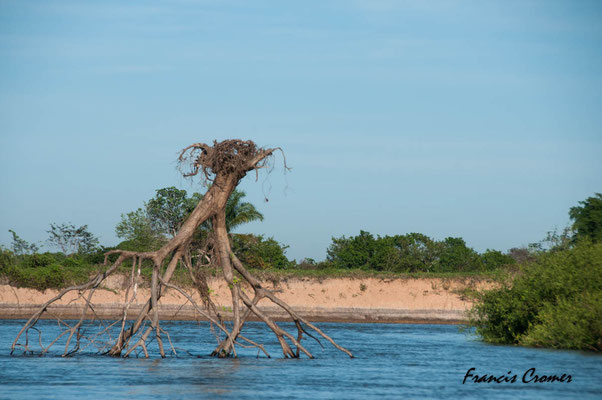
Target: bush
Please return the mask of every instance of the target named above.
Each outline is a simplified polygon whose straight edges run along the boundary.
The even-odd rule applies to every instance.
[[[29,256],[22,256],[23,260],[22,264],[27,268],[34,268],[45,267],[53,263],[55,260],[51,253],[45,253],[41,254],[33,254]]]
[[[579,202],[580,206],[572,207],[569,212],[569,215],[573,223],[572,227],[575,232],[575,240],[584,239],[589,240],[595,243],[602,242],[602,194],[596,193],[595,195],[590,197],[583,201]]]
[[[362,230],[358,236],[347,238],[344,236],[340,238],[332,238],[333,242],[327,250],[327,260],[331,262],[338,268],[360,268],[369,269],[373,267],[371,260],[375,252],[375,247],[376,241],[373,235],[368,232]]]
[[[497,268],[503,263],[493,259],[499,253],[505,263],[514,262],[511,258],[498,252],[494,255],[488,255],[487,259],[489,264],[485,266],[484,262],[476,251],[468,247],[462,238],[447,238],[443,241],[436,241],[421,233],[413,233],[402,235],[375,237],[367,231],[360,231],[359,235],[351,237],[332,238],[332,242],[327,251],[327,259],[335,268],[348,269],[360,269],[380,271],[409,273],[414,272],[475,272]]]
[[[484,269],[489,271],[497,269],[503,267],[517,264],[516,260],[510,255],[504,254],[500,251],[487,249],[487,251],[480,256]]]
[[[0,252],[0,273],[8,278],[9,283],[13,286],[34,288],[40,290],[44,290],[48,288],[53,288],[58,289],[67,286],[86,282],[92,274],[96,272],[96,266],[87,259],[94,255],[82,255],[78,254],[68,257],[61,253],[27,254],[16,256],[10,251],[2,249]]]
[[[439,264],[436,272],[470,272],[483,270],[483,264],[477,252],[471,248],[467,247],[465,241],[461,238],[457,238],[447,237],[442,243],[442,249],[439,258]]]
[[[557,305],[547,304],[537,316],[537,321],[521,340],[521,344],[528,346],[602,351],[602,293],[585,293],[570,299],[561,299]]]
[[[0,272],[6,271],[14,262],[15,256],[13,252],[9,250],[2,247],[0,247]]]
[[[81,256],[86,262],[86,263],[94,265],[95,264],[100,264],[104,263],[105,253],[115,248],[109,248],[102,246],[101,247],[90,253],[82,255]]]
[[[570,250],[547,253],[540,256],[537,261],[523,266],[513,281],[497,289],[487,291],[480,295],[470,314],[470,324],[476,327],[478,333],[486,342],[503,344],[550,345],[565,348],[591,349],[592,340],[582,334],[571,340],[568,333],[575,329],[579,332],[589,331],[597,341],[601,340],[600,331],[595,332],[595,316],[599,314],[599,299],[602,292],[602,245],[581,244]],[[578,328],[572,323],[577,321],[578,316],[585,319],[582,326]]]
[[[28,287],[40,290],[44,290],[48,288],[61,288],[65,286],[66,280],[60,265],[56,264],[53,264],[45,267],[35,268],[21,268],[14,266],[10,267],[7,274],[9,278],[11,285],[22,287]]]
[[[285,253],[287,246],[282,245],[272,238],[264,239],[263,235],[241,234],[232,234],[232,250],[242,262],[252,268],[256,268],[265,269],[269,268],[286,269],[293,265],[286,257]]]
[[[427,236],[419,233],[411,233],[406,235],[400,235],[380,237],[376,238],[376,249],[370,263],[372,269],[379,271],[398,272],[427,272],[435,270],[439,257],[441,245]]]
[[[529,247],[511,248],[507,254],[517,263],[521,264],[530,262],[534,262],[538,256],[538,252],[531,246]]]

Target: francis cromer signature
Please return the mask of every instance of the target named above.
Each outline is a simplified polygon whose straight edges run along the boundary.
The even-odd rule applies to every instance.
[[[508,373],[497,376],[489,374],[478,375],[478,374],[472,372],[476,372],[476,368],[472,367],[466,373],[463,382],[464,385],[467,381],[471,381],[474,383],[514,383],[518,382],[518,374],[512,374],[512,371],[508,371]],[[521,381],[523,383],[548,383],[557,382],[568,383],[572,382],[572,376],[569,374],[563,374],[560,376],[554,374],[552,375],[540,375],[536,374],[536,368],[529,368],[522,374]]]

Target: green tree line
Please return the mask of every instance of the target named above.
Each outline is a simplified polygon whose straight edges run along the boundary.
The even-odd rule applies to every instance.
[[[327,262],[336,268],[349,269],[361,268],[367,270],[410,273],[415,272],[477,272],[494,270],[504,266],[515,264],[516,260],[510,255],[494,250],[488,250],[482,254],[467,246],[462,238],[449,237],[441,241],[435,240],[423,234],[417,233],[380,237],[361,230],[359,236],[332,238],[332,242],[327,251]]]
[[[393,273],[451,273],[465,274],[492,271],[505,271],[496,288],[476,294],[476,302],[471,312],[470,323],[485,342],[494,343],[601,351],[602,347],[602,195],[597,193],[568,210],[572,224],[561,232],[550,232],[544,240],[524,247],[511,249],[506,253],[491,249],[480,253],[469,247],[462,238],[452,237],[436,240],[419,233],[377,237],[363,230],[356,236],[333,237],[325,261],[319,262],[307,258],[296,264],[285,256],[287,246],[260,235],[231,233],[232,249],[249,268],[290,270],[319,269],[327,271],[343,271],[360,270]],[[38,244],[27,242],[11,229],[12,241],[10,248],[0,247],[0,275],[11,284],[42,289],[63,287],[69,284],[85,282],[99,267],[108,248],[99,245],[99,240],[88,231],[88,227],[52,223],[49,228],[46,244],[61,251],[40,253]],[[122,239],[117,248],[141,251],[154,250],[175,235],[183,222],[203,196],[197,192],[189,195],[185,191],[172,187],[157,190],[155,196],[135,211],[123,214],[116,228],[116,235]],[[233,229],[245,223],[263,219],[263,215],[251,204],[243,201],[245,194],[236,190],[227,203],[227,226]],[[210,230],[209,224],[201,227],[195,239],[202,245]]]
[[[115,229],[117,237],[123,240],[115,247],[100,246],[98,238],[89,232],[87,225],[77,227],[70,223],[52,224],[47,232],[49,236],[45,244],[60,251],[40,253],[40,245],[25,241],[11,229],[12,241],[10,248],[0,247],[0,275],[11,284],[40,289],[59,288],[72,284],[84,282],[101,267],[105,252],[114,248],[137,251],[152,251],[158,249],[177,233],[180,227],[202,198],[201,193],[192,193],[189,197],[188,192],[172,187],[157,190],[155,196],[134,211],[123,214]],[[273,269],[286,269],[292,264],[285,256],[286,247],[274,239],[252,234],[231,234],[233,249],[241,260],[256,268]],[[263,215],[250,203],[244,201],[245,193],[236,189],[228,200],[226,207],[227,228],[232,230],[243,224],[258,220],[263,220]],[[198,246],[201,247],[211,227],[207,222],[199,231],[195,237]]]
[[[231,234],[232,246],[238,257],[251,268],[268,269],[288,269],[361,270],[394,273],[475,273],[491,271],[533,261],[545,252],[544,247],[546,243],[553,248],[568,248],[579,237],[599,237],[600,229],[596,222],[600,220],[599,210],[601,201],[598,194],[570,210],[574,225],[560,234],[552,233],[542,242],[504,252],[489,249],[480,253],[469,247],[462,238],[453,237],[437,240],[420,233],[386,236],[376,236],[363,230],[356,236],[333,237],[327,251],[326,261],[318,262],[308,258],[297,262],[286,257],[287,246],[270,237],[252,234]],[[156,190],[155,196],[135,210],[121,215],[121,219],[116,227],[116,235],[123,240],[115,247],[123,250],[146,251],[155,250],[176,234],[181,225],[202,198],[201,193],[188,193],[173,187]],[[102,253],[110,248],[100,246],[97,238],[88,231],[87,226],[76,227],[71,224],[50,224],[48,244],[62,251],[57,253],[43,252],[44,261],[40,261],[39,247],[22,239],[12,230],[13,242],[10,249],[2,249],[1,273],[6,274],[9,269],[13,277],[19,277],[19,271],[28,271],[41,267],[52,267],[53,274],[63,266],[66,271],[75,263],[82,269],[102,260]],[[228,229],[232,230],[251,221],[263,220],[263,215],[250,203],[244,201],[244,192],[236,190],[228,200],[226,213]],[[211,227],[208,223],[201,227],[195,239],[201,244]],[[23,272],[23,279],[12,279],[24,284],[32,281],[30,276]],[[43,281],[36,286],[44,286]]]

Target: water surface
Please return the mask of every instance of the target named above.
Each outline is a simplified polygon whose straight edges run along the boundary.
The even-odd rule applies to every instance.
[[[313,341],[304,342],[317,359],[284,359],[275,339],[265,326],[259,323],[248,323],[244,335],[265,344],[273,358],[257,355],[257,349],[240,349],[238,359],[217,359],[208,357],[216,342],[206,323],[178,321],[163,324],[170,333],[175,346],[191,352],[178,351],[178,357],[158,358],[155,342],[150,344],[151,358],[118,359],[87,353],[67,358],[59,357],[62,347],[58,346],[45,357],[9,355],[10,345],[24,321],[0,321],[0,398],[13,399],[126,398],[130,399],[205,398],[255,399],[260,398],[312,399],[427,398],[443,399],[456,398],[486,398],[490,399],[519,398],[602,398],[602,357],[581,352],[548,350],[486,345],[452,325],[414,325],[321,323],[317,324],[342,345],[350,349],[356,355],[353,360],[327,344],[323,350]],[[508,371],[518,375],[517,383],[462,383],[466,373],[473,366],[476,374],[508,375]],[[521,383],[522,374],[530,368],[536,368],[537,375],[571,374],[572,383]],[[39,325],[45,334],[58,329],[55,321],[41,321]],[[43,336],[45,345],[52,338]],[[293,330],[295,326],[282,324]]]

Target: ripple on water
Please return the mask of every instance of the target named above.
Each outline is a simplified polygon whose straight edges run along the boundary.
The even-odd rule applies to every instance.
[[[0,326],[0,398],[20,399],[39,398],[96,398],[159,399],[191,397],[247,399],[268,398],[310,399],[353,398],[480,398],[601,398],[602,364],[601,356],[571,351],[555,351],[483,344],[470,335],[451,325],[408,325],[323,323],[317,324],[342,345],[352,350],[357,358],[351,359],[328,345],[323,351],[311,338],[306,343],[317,359],[284,360],[274,336],[261,323],[249,323],[244,334],[264,343],[274,358],[257,357],[257,350],[241,348],[238,359],[217,359],[207,356],[215,345],[215,338],[205,323],[174,321],[165,324],[175,345],[189,351],[193,356],[181,351],[179,357],[158,358],[152,343],[152,359],[116,359],[89,354],[64,359],[53,352],[46,357],[8,356],[10,344],[24,321],[1,321]],[[525,370],[534,366],[541,373],[572,374],[573,383],[523,384],[461,384],[465,374],[470,367],[477,368],[476,373],[502,375],[511,370],[520,377]],[[41,320],[40,325],[47,334],[56,329],[56,323]],[[291,324],[282,324],[292,329]]]

